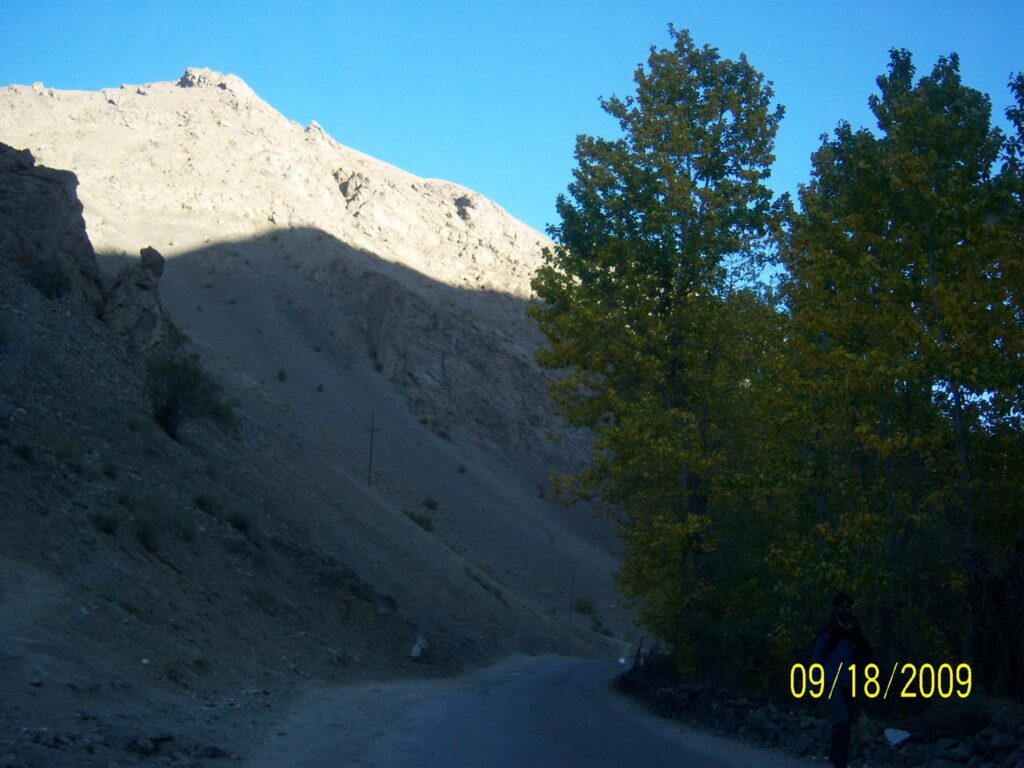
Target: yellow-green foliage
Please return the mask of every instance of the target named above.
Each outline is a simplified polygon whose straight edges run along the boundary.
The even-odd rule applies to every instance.
[[[882,130],[878,135],[841,125],[814,156],[812,181],[801,190],[801,211],[771,198],[764,186],[781,109],[771,107],[771,89],[745,59],[730,61],[673,29],[673,48],[652,52],[647,66],[636,70],[636,96],[602,102],[623,129],[619,139],[578,138],[575,180],[557,205],[562,221],[532,285],[543,302],[531,311],[551,344],[538,357],[543,366],[568,371],[552,385],[552,396],[569,422],[596,430],[592,467],[559,483],[570,498],[598,497],[619,515],[625,548],[619,584],[638,605],[642,624],[674,645],[681,666],[733,683],[767,687],[806,653],[837,589],[851,590],[881,659],[968,659],[978,664],[983,685],[1024,694],[1021,666],[1024,617],[1024,493],[1018,477],[1024,464],[1024,227],[1021,155],[1024,150],[1024,78],[1014,80],[1013,137],[991,129],[988,98],[960,84],[957,59],[945,59],[916,83],[908,53],[896,51],[871,103]],[[780,293],[752,279],[775,254],[784,270]]]

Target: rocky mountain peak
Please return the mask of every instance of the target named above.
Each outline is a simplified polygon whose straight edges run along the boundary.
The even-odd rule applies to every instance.
[[[167,259],[168,276],[160,285],[170,313],[194,339],[218,333],[195,308],[204,304],[190,292],[218,282],[251,280],[293,270],[356,316],[383,375],[404,391],[416,415],[442,435],[464,430],[489,446],[544,452],[551,416],[543,376],[532,359],[541,337],[523,310],[532,296],[530,282],[549,240],[479,193],[453,182],[421,178],[338,143],[315,121],[304,128],[275,111],[236,76],[190,67],[177,81],[92,92],[56,91],[47,99],[22,86],[0,91],[0,139],[29,149],[47,166],[72,169],[78,176],[89,240],[112,272],[149,243]],[[149,332],[163,325],[125,320],[143,348],[155,343]],[[133,290],[146,283],[141,272],[119,285]],[[179,263],[194,276],[195,285],[174,277]]]
[[[187,67],[177,83],[178,87],[185,88],[216,88],[247,96],[256,96],[251,88],[240,78],[231,74],[223,74],[207,68]]]

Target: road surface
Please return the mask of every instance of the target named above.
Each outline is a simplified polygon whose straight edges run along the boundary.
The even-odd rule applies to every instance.
[[[400,768],[611,768],[641,766],[650,768],[806,768],[814,763],[708,734],[656,717],[610,687],[621,668],[617,664],[552,657],[540,658],[516,657],[488,670],[453,680],[416,681],[318,691],[293,710],[247,764],[252,768],[319,767]]]

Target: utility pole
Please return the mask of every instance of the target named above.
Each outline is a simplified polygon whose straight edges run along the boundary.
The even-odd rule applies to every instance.
[[[575,587],[576,565],[575,561],[573,561],[572,566],[569,599],[569,623],[572,623],[575,610]]]
[[[368,475],[368,486],[372,486],[373,460],[374,438],[374,432],[379,431],[374,425],[375,413],[371,410],[371,426],[369,430],[370,437],[369,452]]]

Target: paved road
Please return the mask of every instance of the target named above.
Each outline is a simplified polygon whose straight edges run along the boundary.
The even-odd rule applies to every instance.
[[[654,768],[806,768],[807,762],[687,729],[650,715],[609,687],[620,668],[615,664],[548,657],[508,663],[454,684],[434,681],[379,686],[325,696],[308,703],[249,766],[348,766],[402,768],[611,768],[640,766]]]

